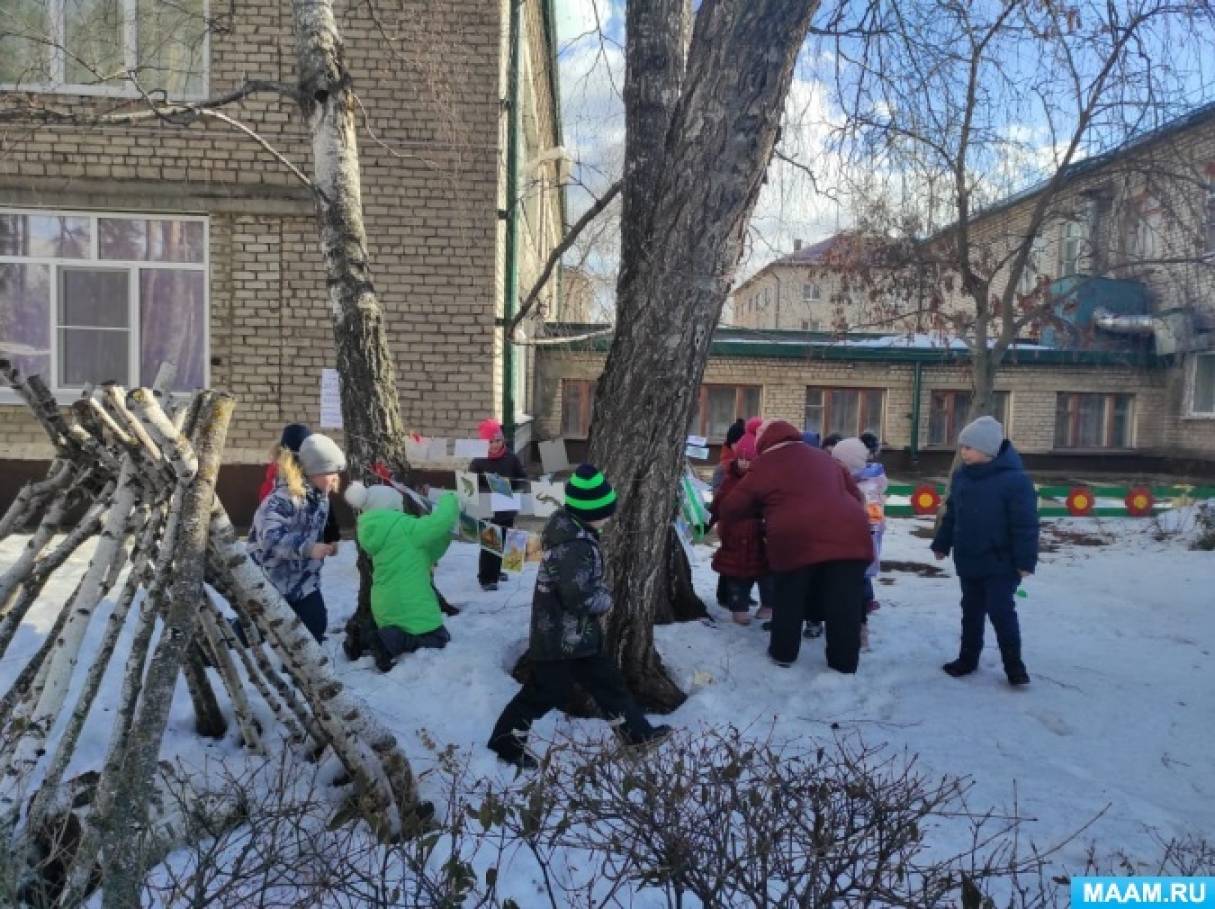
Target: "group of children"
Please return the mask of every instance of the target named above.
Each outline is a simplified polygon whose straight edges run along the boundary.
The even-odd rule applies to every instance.
[[[827,665],[840,672],[856,672],[867,615],[877,607],[872,580],[879,571],[887,481],[875,438],[819,439],[784,422],[753,419],[732,425],[713,483],[712,519],[722,540],[712,562],[721,579],[717,597],[739,624],[750,624],[751,589],[759,585],[760,617],[771,634],[769,654],[779,666],[791,665],[802,638],[827,634]],[[604,650],[603,617],[613,608],[598,533],[617,508],[617,497],[606,477],[592,465],[581,465],[565,484],[565,506],[550,517],[542,534],[543,555],[533,598],[529,646],[531,679],[503,710],[487,744],[501,760],[524,769],[536,765],[526,746],[530,724],[552,709],[566,706],[574,681],[590,694],[626,741],[636,744],[657,741],[671,729],[652,726],[628,693],[618,668]],[[953,552],[962,588],[962,642],[958,658],[942,668],[960,678],[977,668],[986,616],[993,622],[1010,684],[1027,685],[1014,597],[1020,579],[1036,569],[1037,515],[1034,490],[1000,424],[986,416],[966,426],[959,438],[963,466],[954,474],[947,508],[931,547],[939,559]],[[338,535],[328,496],[338,490],[346,459],[334,440],[291,423],[275,447],[249,537],[249,553],[317,641],[323,640],[329,618],[319,583],[323,561],[336,553]],[[376,629],[369,647],[384,672],[397,655],[424,647],[442,648],[450,639],[432,581],[433,569],[448,547],[460,512],[455,493],[444,493],[429,515],[406,515],[402,494],[392,486],[355,483],[346,488],[345,499],[358,514],[357,540],[372,562],[371,609]],[[487,419],[479,429],[489,446],[488,456],[471,464],[474,471],[518,478],[525,474],[497,424]],[[486,591],[497,588],[501,562],[482,550],[477,579]],[[515,514],[495,511],[493,522],[510,527]]]
[[[813,484],[814,459],[784,472],[797,475],[790,490],[787,476],[754,483],[767,494],[752,495],[747,506],[739,507],[734,498],[744,489],[768,430],[789,425],[741,418],[728,430],[713,480],[714,499],[710,512],[720,540],[712,565],[719,575],[718,600],[741,626],[750,624],[751,589],[758,585],[763,628],[773,633],[768,652],[779,665],[787,665],[797,654],[796,644],[789,644],[789,628],[802,628],[805,639],[822,635],[821,613],[832,612],[836,619],[836,643],[828,626],[828,665],[843,672],[855,671],[857,661],[848,642],[854,636],[860,649],[868,650],[868,616],[879,608],[873,583],[880,570],[888,480],[880,459],[880,441],[870,433],[848,439],[834,433],[821,440],[821,451],[831,456],[845,480],[843,488],[863,510],[872,543],[856,609],[854,587],[837,569],[832,576],[834,608],[823,609],[823,594],[804,578],[809,567],[853,561],[828,546],[802,546],[795,560],[771,558],[773,548],[788,549],[788,541],[775,538],[784,526],[786,535],[809,537],[834,522],[845,497],[828,495],[832,486],[820,476],[818,496],[796,487]],[[953,678],[976,671],[987,617],[995,630],[1007,678],[1014,687],[1030,683],[1022,658],[1015,594],[1023,578],[1036,570],[1038,539],[1037,494],[1000,422],[983,416],[965,426],[958,438],[961,465],[952,477],[949,496],[931,547],[938,560],[952,553],[962,590],[962,638],[959,656],[941,668]],[[819,434],[807,431],[800,436],[805,448],[819,449]],[[791,496],[800,496],[802,514],[789,518]],[[851,532],[839,523],[840,542]],[[777,626],[786,629],[781,641]]]

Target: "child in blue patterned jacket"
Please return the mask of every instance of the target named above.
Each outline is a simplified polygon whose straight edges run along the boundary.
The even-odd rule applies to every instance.
[[[286,449],[279,458],[275,490],[262,502],[255,513],[248,543],[249,554],[319,643],[323,640],[327,624],[327,610],[320,588],[320,573],[324,560],[337,552],[337,544],[320,542],[330,509],[329,494],[338,491],[339,475],[346,467],[345,456],[333,440],[323,435],[313,433],[300,444],[298,455]]]

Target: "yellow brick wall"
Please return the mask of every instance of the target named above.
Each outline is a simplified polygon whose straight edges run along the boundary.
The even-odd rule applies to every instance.
[[[761,410],[765,418],[786,420],[801,428],[804,422],[807,386],[886,388],[882,439],[887,446],[900,449],[910,445],[913,408],[914,368],[910,365],[837,361],[714,357],[708,363],[703,381],[707,384],[762,385]],[[1008,366],[1001,372],[995,388],[1011,392],[1009,434],[1021,449],[1028,452],[1053,451],[1057,392],[1129,393],[1135,395],[1133,443],[1137,449],[1154,452],[1161,448],[1162,417],[1167,391],[1166,373],[1125,367],[1050,366]],[[554,438],[561,435],[561,379],[596,379],[603,368],[603,355],[545,351],[541,356],[541,381],[545,388],[543,412],[539,416],[540,438]],[[929,402],[932,389],[968,389],[970,380],[964,366],[927,365],[923,367],[919,439],[920,447],[926,447],[929,424]]]
[[[338,0],[336,10],[359,100],[360,148],[365,216],[372,267],[396,361],[401,407],[408,429],[434,434],[469,434],[498,404],[501,340],[493,322],[501,299],[500,166],[506,6],[468,0],[409,0],[375,8],[378,24],[364,2]],[[0,205],[105,211],[187,212],[210,215],[210,284],[212,385],[232,391],[240,401],[229,441],[228,460],[258,460],[284,421],[318,422],[320,369],[333,365],[333,343],[312,204],[305,189],[278,163],[228,126],[211,122],[180,129],[148,122],[137,126],[9,128],[0,160]],[[284,0],[252,0],[235,6],[230,30],[211,34],[209,94],[216,95],[253,78],[290,83],[296,79],[289,4]],[[234,111],[307,173],[311,152],[301,115],[286,99],[254,97]],[[16,407],[0,405],[0,457],[44,457],[49,453],[36,426]],[[545,196],[547,234],[543,251],[524,245],[522,255],[530,264],[555,243],[561,229],[556,191]],[[114,102],[55,95],[47,102],[88,111]],[[547,81],[536,79],[546,95],[535,103],[552,130]],[[539,72],[548,56],[536,53],[534,33],[527,43]],[[540,0],[527,0],[526,22],[536,20]]]

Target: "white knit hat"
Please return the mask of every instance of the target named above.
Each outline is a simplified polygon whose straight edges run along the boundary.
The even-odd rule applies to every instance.
[[[391,486],[381,484],[369,487],[357,481],[350,484],[345,490],[344,497],[348,504],[356,511],[370,511],[380,509],[401,511],[403,507],[403,495]]]
[[[832,450],[832,457],[838,461],[851,472],[855,473],[863,469],[868,462],[870,451],[863,441],[855,436],[841,440]]]

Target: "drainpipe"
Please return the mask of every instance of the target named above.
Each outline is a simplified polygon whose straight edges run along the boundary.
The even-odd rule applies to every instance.
[[[921,408],[923,363],[917,361],[914,365],[913,382],[913,394],[911,422],[910,447],[911,461],[913,465],[918,463]]]
[[[519,103],[519,66],[520,12],[523,0],[511,0],[508,42],[509,46],[508,67],[506,193],[505,273],[504,280],[503,323],[502,419],[504,436],[513,443],[515,407],[513,381],[514,354],[509,326],[513,316],[518,293],[518,211]]]

